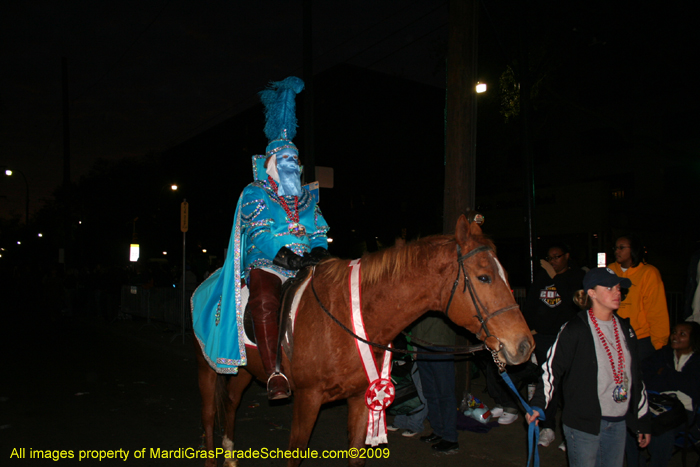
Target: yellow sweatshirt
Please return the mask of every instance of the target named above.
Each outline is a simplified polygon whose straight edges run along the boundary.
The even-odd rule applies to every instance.
[[[629,267],[624,273],[619,264],[615,262],[607,266],[619,276],[629,278],[632,283],[626,298],[621,303],[618,315],[624,318],[630,318],[630,323],[639,339],[650,337],[653,345],[657,350],[666,345],[670,334],[669,317],[664,287],[659,271],[652,265],[641,263],[636,267]]]

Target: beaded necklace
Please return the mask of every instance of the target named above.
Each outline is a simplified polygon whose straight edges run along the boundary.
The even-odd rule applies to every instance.
[[[615,364],[612,352],[593,312],[590,308],[588,314],[596,330],[598,336],[608,356],[612,370],[613,378],[615,385],[612,396],[614,401],[618,403],[624,402],[627,398],[627,389],[624,374],[625,361],[617,324],[615,317],[613,315],[613,327],[615,338],[615,342],[618,358],[617,369]]]
[[[287,204],[288,203],[277,194],[278,187],[275,181],[270,177],[267,178],[272,188],[275,195],[274,199],[278,202],[284,210],[290,222],[288,226],[288,231],[292,234],[298,237],[302,237],[306,234],[306,230],[304,226],[299,223],[299,216],[298,205],[299,197],[294,195],[294,211],[292,211]]]

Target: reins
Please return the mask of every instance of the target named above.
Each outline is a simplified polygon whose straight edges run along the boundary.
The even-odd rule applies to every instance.
[[[532,422],[528,424],[528,458],[527,467],[529,467],[532,460],[533,464],[533,467],[539,467],[539,452],[538,448],[539,436],[539,430],[536,424]],[[524,409],[529,415],[532,415],[536,409],[539,414],[538,420],[545,420],[544,410],[538,407],[532,407],[525,401],[520,393],[517,389],[506,371],[502,370],[500,374],[503,380],[518,398]]]
[[[468,290],[476,312],[476,316],[485,334],[486,338],[493,337],[499,342],[498,350],[490,349],[495,363],[501,372],[506,366],[497,356],[498,351],[503,347],[499,339],[491,334],[488,328],[487,323],[490,319],[502,313],[518,307],[517,304],[502,308],[491,314],[486,314],[487,309],[481,301],[469,278],[464,261],[480,252],[492,251],[491,247],[484,245],[478,247],[463,255],[461,253],[461,247],[457,243],[457,253],[458,271],[457,276],[453,284],[449,300],[444,314],[449,318],[449,309],[460,280],[460,276],[463,272],[465,283],[463,293]],[[315,266],[312,270],[311,287],[318,304],[327,315],[345,331],[358,340],[372,346],[391,352],[409,354],[452,354],[457,355],[474,353],[487,347],[483,344],[473,346],[445,347],[454,351],[411,351],[400,349],[395,349],[388,346],[367,340],[357,335],[331,314],[321,301],[314,287],[315,271]],[[413,338],[419,346],[430,346],[443,347]]]
[[[465,279],[465,285],[463,293],[468,289],[477,314],[477,318],[481,324],[486,337],[493,337],[490,332],[486,323],[492,318],[506,311],[518,307],[518,305],[502,308],[493,313],[489,314],[484,318],[481,311],[483,309],[486,314],[486,309],[481,301],[468,276],[464,262],[468,258],[480,252],[492,250],[487,246],[480,246],[462,256],[459,244],[457,245],[458,257],[458,274],[453,286],[447,308],[445,312],[447,314],[459,280],[460,272],[464,273]],[[538,449],[539,431],[534,423],[530,423],[528,429],[528,458],[527,467],[533,462],[534,467],[539,467],[539,453]],[[499,350],[489,349],[504,381],[519,399],[526,412],[532,416],[533,410],[525,401],[515,386],[505,370],[505,363],[500,361],[497,356]],[[544,410],[536,408],[540,414],[539,420],[544,420]],[[502,346],[499,339],[499,346]]]
[[[461,253],[461,247],[457,243],[458,269],[457,276],[453,284],[445,311],[445,315],[447,316],[462,274],[464,275],[464,283],[463,294],[468,290],[476,312],[476,316],[487,339],[492,336],[499,342],[499,349],[489,349],[504,381],[517,396],[528,414],[533,414],[533,409],[524,400],[505,371],[505,363],[498,358],[498,353],[503,346],[498,337],[492,335],[486,323],[492,318],[512,309],[518,308],[517,304],[502,308],[490,314],[479,297],[470,279],[464,262],[471,257],[482,252],[492,251],[491,247],[484,245],[480,246],[463,255]],[[392,348],[388,346],[370,341],[359,336],[347,327],[334,316],[330,312],[322,303],[315,289],[314,283],[315,275],[315,265],[312,269],[311,288],[318,304],[325,313],[346,332],[361,342],[386,351],[405,354],[467,354],[476,352],[486,348],[485,344],[473,346],[466,346],[464,351],[457,351],[458,347],[445,347],[455,351],[411,351]],[[539,467],[539,455],[538,448],[539,432],[535,423],[530,423],[528,429],[528,458],[527,467],[533,462],[533,467]],[[435,345],[414,337],[412,339],[418,346],[431,346]],[[540,414],[540,420],[544,420],[543,409],[535,408]]]
[[[312,269],[311,288],[318,304],[325,313],[346,332],[356,339],[364,343],[383,350],[395,353],[408,354],[438,354],[455,355],[470,354],[484,349],[484,344],[480,344],[472,346],[439,346],[454,351],[411,351],[404,349],[400,349],[394,348],[365,339],[359,336],[347,327],[334,316],[330,312],[322,303],[314,287],[315,267]],[[420,346],[429,345],[435,345],[415,338],[411,338]],[[423,344],[418,344],[419,340]]]

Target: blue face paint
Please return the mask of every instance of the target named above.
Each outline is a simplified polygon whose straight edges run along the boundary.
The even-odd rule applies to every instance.
[[[276,155],[276,166],[280,181],[279,182],[278,195],[301,196],[300,169],[298,154],[296,150],[289,148],[279,151]]]
[[[278,173],[286,172],[293,173],[298,175],[300,172],[299,158],[297,152],[293,149],[289,148],[281,151],[276,155]]]

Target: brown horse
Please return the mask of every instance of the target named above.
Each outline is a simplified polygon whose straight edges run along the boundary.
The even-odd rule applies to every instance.
[[[455,236],[432,236],[404,245],[362,256],[362,310],[367,337],[374,342],[387,345],[405,328],[428,310],[447,311],[450,320],[472,332],[488,346],[501,362],[515,365],[526,361],[534,348],[533,338],[514,299],[502,268],[495,255],[491,242],[484,237],[478,224],[470,223],[463,214],[457,222]],[[289,443],[289,450],[306,448],[321,405],[338,399],[347,399],[349,446],[360,449],[365,446],[368,410],[364,398],[368,385],[354,339],[323,311],[318,301],[339,321],[350,328],[348,277],[348,261],[330,258],[316,266],[313,285],[318,297],[307,286],[301,298],[294,328],[294,347],[291,361],[284,353],[281,360],[294,392],[293,418]],[[202,420],[205,431],[205,449],[214,450],[213,428],[216,409],[217,378],[226,378],[224,450],[232,451],[235,415],[244,391],[254,377],[264,382],[267,377],[256,349],[247,347],[248,362],[235,377],[218,375],[209,365],[198,348],[199,384],[202,400]],[[385,352],[373,347],[374,355],[379,366]],[[364,466],[364,459],[350,459],[350,466]],[[290,459],[287,466],[297,466],[301,459]],[[206,459],[207,467],[216,466],[216,459]],[[236,465],[235,461],[226,460],[224,466]]]

